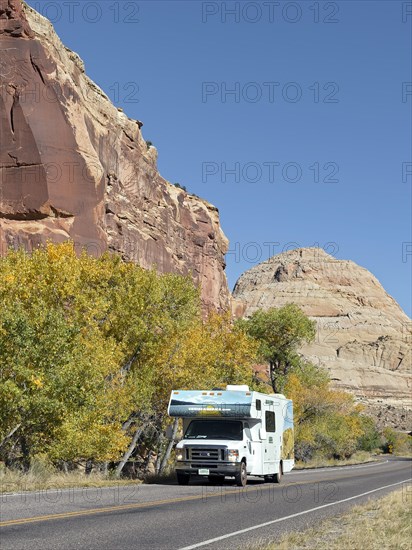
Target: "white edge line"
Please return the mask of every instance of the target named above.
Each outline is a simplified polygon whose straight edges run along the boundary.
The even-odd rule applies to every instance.
[[[319,471],[337,471],[335,470],[343,471],[352,469],[356,469],[370,467],[385,464],[389,462],[389,460],[381,461],[377,460],[366,464],[348,465],[336,466],[332,467],[310,468],[297,469],[293,469],[290,473],[296,474],[305,473],[315,473]]]
[[[409,479],[399,482],[381,487],[367,492],[344,499],[331,503],[326,504],[307,510],[294,514],[273,520],[224,535],[192,545],[180,548],[179,550],[192,550],[204,546],[235,536],[249,532],[264,527],[293,518],[318,510],[355,499],[388,488],[393,487],[412,480],[410,477]]]

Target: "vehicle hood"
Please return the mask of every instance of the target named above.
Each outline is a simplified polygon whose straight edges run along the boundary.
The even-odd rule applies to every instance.
[[[193,446],[206,447],[219,447],[232,448],[236,449],[244,446],[246,444],[242,441],[215,439],[200,440],[196,439],[184,439],[179,442],[177,446],[180,450],[183,446],[188,446],[195,447]]]

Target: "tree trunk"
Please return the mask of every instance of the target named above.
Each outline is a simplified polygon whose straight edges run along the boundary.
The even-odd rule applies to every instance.
[[[144,430],[145,425],[142,427],[137,429],[127,450],[124,454],[120,462],[116,468],[115,475],[117,477],[119,477],[126,463],[132,454],[136,447],[138,441]]]
[[[270,362],[270,377],[272,388],[274,392],[274,393],[278,393],[277,388],[277,382],[275,372],[275,364],[272,362]]]
[[[126,363],[125,365],[121,367],[120,374],[124,376],[124,375],[128,373],[132,366],[134,362],[137,358],[139,354],[140,350],[140,347],[136,349],[130,358]]]
[[[124,431],[128,430],[132,423],[136,421],[137,418],[136,413],[137,412],[132,412],[129,417],[122,425],[122,430]]]
[[[22,436],[20,440],[21,444],[21,448],[23,457],[23,466],[25,471],[28,471],[30,467],[30,456],[29,449],[26,438],[25,436]]]
[[[158,433],[157,442],[155,446],[156,450],[156,454],[155,471],[156,474],[160,474],[159,473],[161,458],[161,450],[162,444],[163,434],[159,429]]]
[[[160,464],[158,472],[160,476],[163,472],[165,468],[169,458],[174,445],[177,433],[178,427],[178,418],[175,418],[173,425],[172,437],[170,440],[165,453],[162,459]]]
[[[143,470],[146,475],[151,459],[152,455],[154,454],[152,450],[150,449],[146,458],[143,469]]]

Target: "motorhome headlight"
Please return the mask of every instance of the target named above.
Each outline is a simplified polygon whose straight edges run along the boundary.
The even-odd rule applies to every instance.
[[[177,449],[176,452],[176,460],[180,461],[183,460],[183,449]]]
[[[228,449],[228,460],[234,462],[238,461],[239,457],[239,451],[236,449]]]

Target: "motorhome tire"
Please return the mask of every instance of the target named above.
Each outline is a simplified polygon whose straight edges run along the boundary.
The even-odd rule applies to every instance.
[[[279,466],[279,470],[278,473],[274,474],[273,479],[275,483],[281,483],[282,475],[282,465],[280,462]]]
[[[186,474],[181,472],[176,472],[177,481],[179,485],[188,485],[190,480],[190,474]]]
[[[240,464],[240,470],[235,475],[235,479],[237,487],[238,486],[245,487],[247,483],[247,476],[246,463],[242,461]]]

